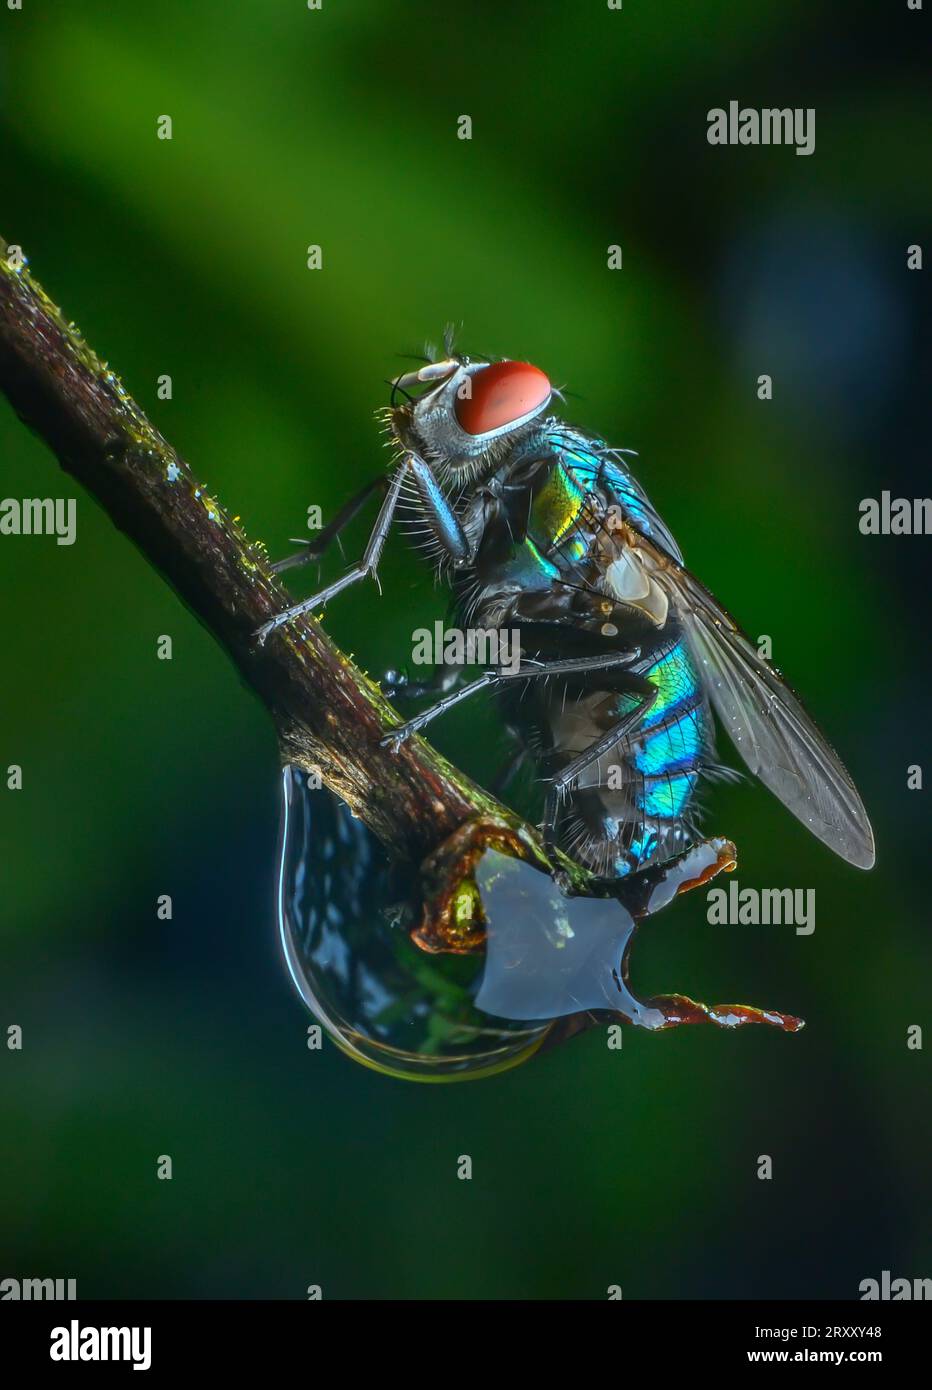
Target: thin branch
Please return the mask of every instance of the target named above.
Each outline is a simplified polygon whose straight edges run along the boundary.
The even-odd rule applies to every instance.
[[[20,418],[50,447],[64,469],[88,490],[159,571],[230,656],[243,678],[268,708],[277,730],[283,758],[321,776],[391,850],[419,861],[471,816],[495,816],[516,827],[520,822],[421,739],[413,738],[396,753],[379,745],[379,736],[398,719],[378,689],[330,640],[314,620],[300,619],[280,627],[262,647],[255,641],[256,628],[291,601],[270,567],[264,544],[249,540],[241,525],[199,481],[94,352],[0,239],[0,385]]]

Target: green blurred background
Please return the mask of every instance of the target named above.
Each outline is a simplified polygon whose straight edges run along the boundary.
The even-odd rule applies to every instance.
[[[708,926],[698,893],[649,926],[635,949],[637,986],[782,1008],[808,1018],[802,1036],[694,1030],[653,1037],[628,1031],[620,1054],[596,1031],[503,1077],[448,1088],[406,1085],[305,1046],[307,1019],[280,962],[272,904],[279,783],[272,726],[218,648],[91,500],[79,495],[77,546],[12,536],[0,541],[4,660],[0,764],[24,766],[23,792],[2,791],[1,1023],[24,1027],[24,1051],[0,1050],[0,1276],[76,1276],[79,1297],[301,1297],[312,1282],[328,1297],[597,1297],[616,1282],[629,1297],[855,1297],[863,1277],[930,1275],[928,1053],[906,1050],[906,1027],[928,1022],[927,792],[906,792],[906,765],[929,764],[927,538],[863,538],[856,527],[861,497],[928,491],[924,273],[906,272],[906,246],[927,234],[932,187],[921,155],[931,104],[919,55],[928,17],[891,4],[733,3],[437,4],[283,0],[27,3],[0,13],[0,230],[211,489],[279,556],[316,502],[327,514],[386,461],[373,417],[388,378],[453,319],[464,350],[530,358],[571,391],[569,419],[641,454],[636,467],[695,569],[790,676],[853,770],[876,825],[879,865],[866,876],[838,862],[757,786],[715,789],[707,828],[738,840],[741,885],[814,887],[817,930]],[[397,537],[383,565],[384,599],[361,587],[331,606],[327,629],[375,675],[409,655],[412,628],[444,614],[444,599]],[[729,101],[816,108],[816,153],[708,146],[705,113]],[[77,489],[0,402],[0,496],[74,496]],[[470,706],[436,726],[436,743],[480,778],[490,778],[504,750],[494,712]],[[156,1182],[156,1157],[173,1156],[174,1181]],[[158,894],[174,897],[174,920],[156,921]],[[158,635],[173,635],[174,660],[155,660]],[[758,374],[774,376],[774,401],[757,400]],[[773,1156],[774,1180],[757,1180],[757,1155]],[[323,271],[305,269],[310,243],[323,246]],[[455,1179],[462,1153],[474,1157],[473,1182]],[[623,246],[624,270],[605,268],[611,243]],[[473,141],[455,138],[459,115],[472,115]],[[173,141],[155,139],[161,114],[173,117]],[[162,373],[173,377],[173,400],[156,399]]]

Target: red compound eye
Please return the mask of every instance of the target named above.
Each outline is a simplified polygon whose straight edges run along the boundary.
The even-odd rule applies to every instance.
[[[504,361],[486,367],[470,376],[464,390],[471,394],[457,397],[455,403],[456,418],[463,430],[472,435],[480,435],[515,422],[543,405],[551,396],[551,385],[546,375],[539,369],[525,362]]]

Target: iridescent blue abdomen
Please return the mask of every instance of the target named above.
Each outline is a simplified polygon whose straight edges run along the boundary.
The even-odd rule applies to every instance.
[[[622,755],[632,780],[633,800],[643,819],[643,833],[634,837],[630,847],[633,860],[625,858],[626,869],[617,865],[617,872],[628,872],[656,857],[659,849],[672,839],[679,840],[679,831],[688,820],[692,798],[710,742],[711,716],[693,659],[681,638],[677,638],[644,672],[646,679],[658,688],[658,696]]]

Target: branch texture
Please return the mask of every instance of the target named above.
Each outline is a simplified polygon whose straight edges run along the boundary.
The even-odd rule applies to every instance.
[[[188,465],[152,425],[112,371],[96,355],[0,239],[0,385],[19,417],[50,447],[64,469],[92,494],[229,654],[243,678],[268,708],[277,729],[283,758],[319,775],[392,851],[419,861],[471,816],[493,816],[518,827],[518,819],[458,771],[424,741],[414,737],[396,753],[379,746],[378,738],[398,720],[378,689],[331,641],[313,619],[297,619],[281,627],[260,647],[254,637],[257,628],[291,601],[270,568],[264,544],[249,540],[239,522],[199,483]]]

